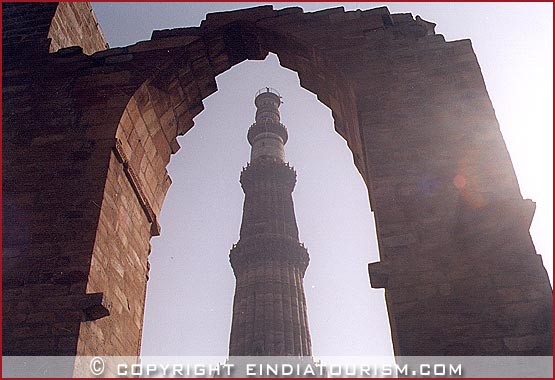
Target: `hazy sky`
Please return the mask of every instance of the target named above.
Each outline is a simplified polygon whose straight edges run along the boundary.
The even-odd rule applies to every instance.
[[[152,240],[151,274],[148,286],[142,355],[227,355],[234,285],[234,277],[228,260],[229,248],[238,240],[242,209],[243,195],[239,182],[240,171],[249,159],[250,146],[245,135],[254,118],[254,94],[265,85],[277,88],[285,101],[281,108],[282,122],[289,128],[289,141],[285,147],[287,160],[297,169],[298,181],[293,194],[301,240],[309,250],[311,261],[304,279],[314,355],[392,355],[383,291],[370,288],[366,263],[378,260],[374,224],[369,208],[367,192],[344,141],[334,131],[330,110],[316,100],[314,95],[300,88],[296,73],[280,67],[276,56],[270,55],[266,60],[241,63],[217,78],[219,91],[205,100],[205,111],[195,118],[195,127],[179,140],[182,148],[172,159],[168,168],[173,181],[160,217],[162,235]],[[548,3],[300,3],[306,12],[343,5],[347,9],[367,9],[387,5],[392,13],[412,13],[437,24],[436,31],[450,41],[465,38],[471,39],[525,198],[537,201],[537,210],[531,230],[534,243],[552,278],[553,112],[553,17],[553,5]],[[260,5],[256,3],[92,3],[110,47],[124,46],[149,39],[153,30],[199,25],[206,13]],[[300,4],[296,3],[274,3],[276,9]]]

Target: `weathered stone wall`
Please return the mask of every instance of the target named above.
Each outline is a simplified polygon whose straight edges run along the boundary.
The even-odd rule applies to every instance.
[[[52,355],[75,354],[81,321],[92,318],[102,301],[99,295],[85,295],[92,249],[97,226],[107,165],[106,153],[114,143],[90,138],[79,127],[78,108],[71,93],[71,74],[61,67],[56,67],[48,53],[50,42],[47,38],[52,18],[57,14],[57,4],[3,3],[3,197],[3,353],[15,355],[31,354]]]
[[[433,32],[433,25],[408,14],[391,14],[384,8],[349,13],[340,8],[307,14],[298,7],[275,11],[269,6],[207,15],[200,27],[158,31],[148,41],[86,55],[81,48],[67,48],[51,54],[46,19],[56,16],[52,6],[24,4],[32,20],[37,20],[37,31],[17,32],[20,24],[8,21],[15,14],[3,7],[3,63],[3,354],[96,354],[129,355],[139,353],[150,237],[159,233],[157,218],[170,182],[165,167],[178,148],[176,137],[192,128],[192,118],[203,110],[202,100],[216,90],[215,77],[245,59],[263,59],[270,50],[278,54],[281,64],[298,72],[302,84],[331,109],[337,131],[347,140],[356,164],[367,184],[376,221],[381,262],[369,265],[372,286],[385,288],[395,352],[402,355],[485,354],[551,354],[551,289],[540,256],[536,255],[528,231],[534,208],[533,202],[523,200],[470,41],[447,42]]]
[[[102,200],[102,191],[108,163],[106,155],[114,145],[112,141],[91,138],[80,128],[73,99],[68,95],[66,79],[42,57],[31,61],[29,66],[4,62],[3,91],[3,308],[4,354],[70,354],[75,352],[80,322],[85,319],[84,309],[90,300],[84,294]],[[61,107],[69,112],[58,112]]]
[[[372,204],[374,208],[382,263],[371,265],[371,271],[381,272],[382,280],[371,278],[377,287],[385,287],[389,314],[397,333],[396,352],[403,355],[451,354],[450,355],[527,353],[546,354],[551,340],[551,293],[546,273],[533,247],[528,231],[534,211],[533,203],[522,199],[513,169],[469,41],[446,42],[432,34],[415,43],[397,42],[397,49],[374,49],[366,69],[392,66],[385,80],[375,80],[371,89],[361,91],[359,107]],[[521,313],[527,307],[526,317]]]
[[[3,21],[2,29],[3,45],[7,46],[16,45],[21,46],[39,43],[48,48],[50,52],[55,52],[62,48],[74,46],[81,46],[85,54],[90,54],[109,48],[90,4],[85,2],[51,2],[49,3],[2,3]]]
[[[51,39],[50,52],[56,52],[61,48],[73,46],[82,46],[84,54],[92,54],[97,51],[106,50],[108,46],[90,4],[83,2],[60,2],[52,19],[48,35]]]
[[[130,100],[117,129],[115,146],[111,155],[95,243],[93,251],[87,293],[103,292],[110,305],[110,317],[91,323],[82,323],[78,351],[82,355],[95,355],[101,346],[105,353],[118,352],[128,355],[139,355],[148,271],[148,255],[150,251],[150,236],[160,234],[156,218],[160,211],[163,199],[171,183],[165,168],[169,161],[171,148],[162,130],[151,99],[156,99],[143,85]]]
[[[14,44],[20,45],[30,43],[45,42],[44,40],[49,32],[51,23],[56,11],[58,3],[12,3],[2,2],[2,36],[3,46]]]

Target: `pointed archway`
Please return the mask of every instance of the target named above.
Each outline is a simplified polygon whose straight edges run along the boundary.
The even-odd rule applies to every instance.
[[[283,66],[298,72],[301,84],[332,110],[336,130],[347,141],[356,166],[366,183],[375,217],[381,261],[369,267],[372,286],[385,289],[394,347],[398,355],[494,355],[551,353],[551,288],[540,258],[536,253],[528,232],[535,205],[522,196],[469,40],[447,42],[433,31],[433,24],[407,14],[392,14],[385,8],[345,13],[341,8],[312,13],[294,7],[277,11],[267,6],[238,11],[209,14],[200,27],[154,32],[152,39],[128,47],[105,50],[89,56],[72,47],[49,55],[46,42],[8,41],[6,49],[22,48],[5,63],[9,70],[5,81],[27,80],[6,102],[3,148],[13,165],[5,166],[3,202],[8,215],[17,215],[18,225],[6,225],[10,273],[3,280],[10,290],[3,293],[6,305],[20,311],[9,323],[27,321],[25,326],[6,330],[3,338],[12,354],[55,353],[134,355],[139,353],[150,237],[159,233],[158,215],[171,180],[165,170],[171,155],[180,149],[175,138],[191,129],[193,117],[202,111],[204,99],[216,90],[215,77],[245,59],[263,59],[270,51],[277,54]]]

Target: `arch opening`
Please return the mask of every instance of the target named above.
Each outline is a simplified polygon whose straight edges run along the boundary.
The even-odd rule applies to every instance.
[[[353,163],[351,152],[333,130],[330,110],[319,102],[314,95],[301,88],[296,73],[279,66],[278,57],[272,53],[264,62],[245,61],[217,77],[219,90],[204,101],[205,111],[195,117],[195,127],[178,139],[183,150],[172,158],[168,169],[173,181],[160,216],[163,234],[152,241],[151,267],[142,347],[144,355],[175,354],[172,348],[183,347],[178,354],[226,356],[228,346],[234,279],[228,259],[228,249],[237,239],[241,220],[243,196],[238,180],[241,169],[248,160],[247,130],[254,118],[254,92],[265,84],[278,88],[283,95],[282,120],[294,138],[289,140],[286,150],[287,160],[298,170],[298,184],[293,194],[301,239],[308,248],[312,258],[305,279],[309,318],[315,355],[390,355],[392,351],[383,293],[370,291],[365,265],[378,257],[366,188]],[[163,305],[171,304],[174,312],[170,313]],[[176,292],[170,292],[167,286],[176,286]]]
[[[336,131],[346,140],[358,169],[363,172],[365,168],[360,165],[361,146],[352,88],[334,65],[322,57],[319,52],[288,37],[254,28],[245,33],[247,22],[230,22],[223,25],[209,26],[201,38],[180,31],[176,41],[171,31],[154,32],[151,41],[141,42],[125,49],[128,53],[140,54],[133,64],[125,60],[118,70],[130,69],[131,79],[138,87],[131,97],[122,115],[115,134],[116,138],[115,156],[111,158],[110,169],[120,177],[119,166],[123,163],[123,171],[129,182],[125,185],[108,183],[104,194],[105,198],[118,199],[121,189],[130,186],[138,199],[135,209],[145,211],[141,218],[147,222],[130,222],[126,211],[120,209],[117,218],[126,220],[121,230],[118,223],[115,231],[108,232],[121,243],[123,260],[137,261],[136,272],[145,271],[148,280],[149,263],[145,260],[151,249],[144,226],[148,226],[149,236],[160,235],[158,217],[171,181],[166,169],[172,155],[180,149],[177,137],[189,131],[193,125],[193,118],[204,109],[203,101],[217,90],[215,77],[246,59],[262,59],[271,51],[278,52],[281,66],[293,69],[298,73],[301,85],[316,94],[319,100],[331,109]],[[107,293],[126,300],[130,310],[129,297],[121,292],[122,287],[131,286],[136,289],[138,294],[146,294],[146,286],[141,278],[122,275]],[[132,315],[121,315],[121,320],[112,320],[115,325],[133,322],[139,329],[136,339],[141,340],[144,305],[137,298]],[[92,270],[87,291],[96,292],[104,272]],[[167,42],[166,37],[173,46],[167,50],[167,56],[161,56],[157,40],[163,40],[162,45]],[[101,211],[101,222],[109,223],[112,218],[109,204]],[[88,339],[98,339],[87,325],[80,329]],[[135,234],[142,236],[131,240],[120,238],[121,234]],[[369,259],[365,259],[358,272],[366,278],[364,267]],[[128,253],[127,243],[133,243],[132,252]],[[108,321],[99,321],[99,325],[106,324],[109,329]],[[133,352],[141,351],[139,343]],[[94,248],[102,256],[101,247]],[[229,35],[235,35],[235,39],[229,39]],[[112,58],[108,53],[107,63]],[[194,27],[192,33],[198,33]],[[99,58],[104,58],[101,51]],[[129,93],[129,86],[124,90]]]

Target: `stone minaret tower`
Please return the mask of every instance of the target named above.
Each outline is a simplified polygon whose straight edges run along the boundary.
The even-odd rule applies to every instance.
[[[299,241],[292,194],[296,181],[296,172],[284,160],[284,146],[288,138],[287,129],[280,122],[279,108],[281,101],[278,93],[266,87],[256,95],[255,104],[257,108],[255,122],[248,131],[248,140],[251,145],[251,161],[242,171],[240,181],[245,194],[240,239],[231,249],[230,260],[236,279],[229,355],[234,356],[312,356],[303,283],[304,274],[309,262],[309,256],[305,247]]]

